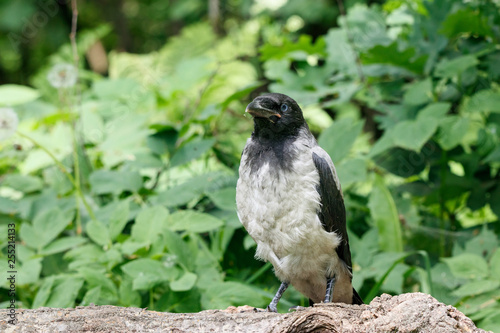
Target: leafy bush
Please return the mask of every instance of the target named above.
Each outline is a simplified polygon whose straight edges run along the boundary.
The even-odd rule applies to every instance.
[[[315,38],[290,32],[288,21],[272,20],[265,12],[240,25],[231,25],[224,37],[217,36],[209,25],[201,22],[187,27],[158,51],[142,55],[111,52],[108,78],[79,67],[79,82],[67,85],[51,73],[68,80],[72,70],[54,67],[73,60],[69,45],[63,46],[32,79],[34,88],[7,84],[0,87],[0,106],[14,106],[20,120],[17,136],[6,142],[1,153],[0,228],[7,234],[7,223],[15,223],[18,234],[19,297],[22,307],[69,306],[94,303],[146,307],[162,311],[188,312],[244,304],[265,307],[278,285],[268,265],[253,260],[254,244],[238,223],[234,200],[239,156],[253,125],[242,113],[249,99],[267,85],[267,90],[288,94],[300,102],[311,128],[334,161],[344,190],[353,255],[354,285],[367,303],[379,293],[426,292],[446,303],[455,305],[484,328],[495,330],[500,326],[499,281],[500,151],[500,17],[498,4],[492,2],[420,1],[416,2],[391,0],[382,6],[355,4],[338,18],[338,26]],[[108,25],[78,34],[80,57],[96,41],[110,33]],[[280,306],[307,302],[293,289]],[[297,2],[291,1],[283,10],[292,10]],[[0,241],[6,257],[6,238]]]

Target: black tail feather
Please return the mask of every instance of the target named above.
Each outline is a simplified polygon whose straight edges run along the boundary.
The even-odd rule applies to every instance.
[[[355,289],[353,287],[353,295],[352,304],[356,304],[361,305],[359,304],[364,304],[363,300],[361,298]]]

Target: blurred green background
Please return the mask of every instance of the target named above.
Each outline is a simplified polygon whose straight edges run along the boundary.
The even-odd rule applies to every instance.
[[[460,309],[481,327],[500,332],[500,45],[500,1],[404,0],[373,1],[225,0],[139,0],[79,1],[75,49],[71,46],[72,4],[70,0],[19,0],[0,3],[0,138],[0,227],[2,307],[9,305],[7,280],[9,241],[16,240],[17,304],[21,308],[71,307],[93,303],[140,307],[161,311],[188,312],[246,304],[265,308],[280,284],[269,265],[253,259],[255,244],[240,225],[235,210],[235,187],[240,155],[254,124],[244,113],[245,106],[256,96],[266,91],[286,93],[298,101],[314,134],[335,162],[344,191],[353,260],[354,285],[366,303],[383,292],[393,294],[422,291]],[[280,311],[308,302],[291,287],[280,304]],[[16,237],[10,235],[9,224],[15,224]],[[14,110],[20,124],[11,118]]]

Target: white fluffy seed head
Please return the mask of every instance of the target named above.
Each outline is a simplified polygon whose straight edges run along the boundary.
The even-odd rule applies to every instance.
[[[18,127],[19,119],[16,112],[12,108],[6,107],[2,107],[4,108],[0,108],[0,141],[7,139],[14,134]]]

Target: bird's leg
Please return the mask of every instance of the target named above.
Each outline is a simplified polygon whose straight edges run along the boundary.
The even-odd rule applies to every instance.
[[[288,288],[289,284],[288,282],[282,282],[276,294],[269,305],[268,304],[267,311],[270,312],[277,312],[277,305],[280,299],[287,288]]]
[[[332,296],[335,284],[336,279],[334,274],[334,276],[330,278],[327,278],[327,285],[326,292],[325,296],[324,303],[328,303],[332,301]]]

